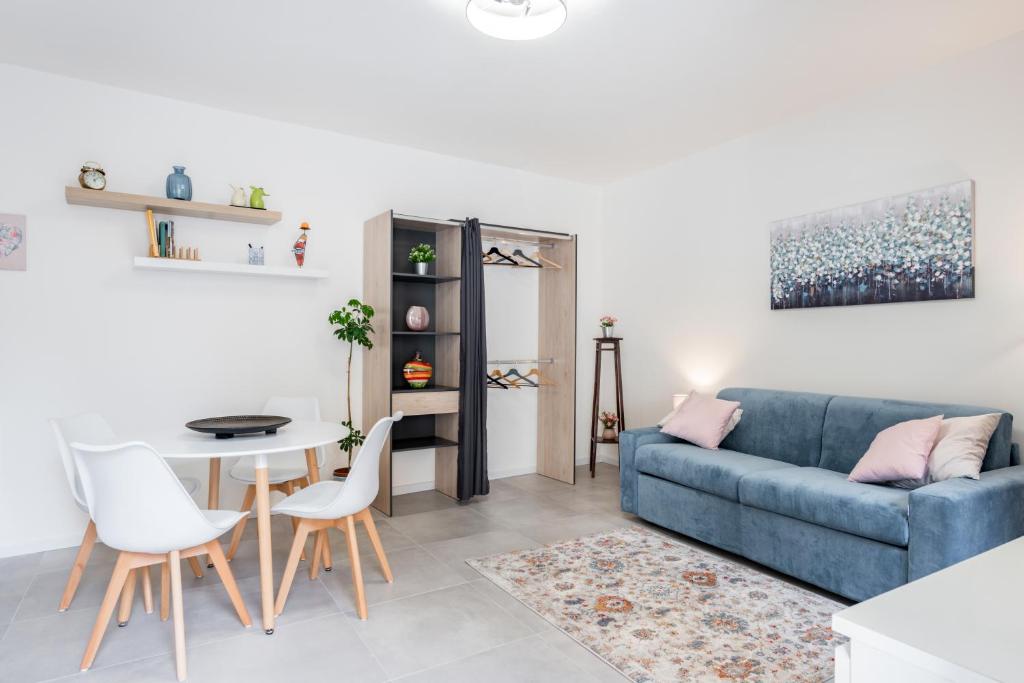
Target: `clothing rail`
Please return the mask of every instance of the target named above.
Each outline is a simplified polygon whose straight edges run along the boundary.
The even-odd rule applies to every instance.
[[[513,365],[533,363],[540,364],[553,364],[555,359],[549,358],[545,358],[543,359],[532,359],[510,360],[491,360],[487,361],[487,365]]]
[[[520,239],[492,236],[482,236],[481,238],[482,242],[489,243],[512,244],[527,246],[534,248],[553,249],[554,245],[547,243],[537,243],[539,242]]]

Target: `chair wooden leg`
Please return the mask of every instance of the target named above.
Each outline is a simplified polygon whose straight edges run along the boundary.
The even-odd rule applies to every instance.
[[[88,670],[92,665],[110,619],[117,604],[118,598],[129,574],[132,558],[132,553],[121,552],[115,564],[110,581],[98,612],[97,617],[80,666],[82,671]]]
[[[255,498],[256,490],[254,485],[248,485],[245,491],[240,511],[247,513],[237,524],[234,529],[226,556],[228,562],[234,557],[242,538]]]
[[[118,624],[121,628],[126,625],[130,619],[133,605],[134,595],[138,574],[138,570],[132,570],[127,578],[122,591],[120,606],[118,613]]]
[[[196,578],[203,578],[204,574],[200,563],[197,557],[194,556],[187,559],[193,572]]]
[[[170,604],[169,600],[170,594],[169,563],[165,561],[161,565],[161,606],[160,617],[161,621],[166,621],[169,617]]]
[[[178,681],[184,681],[187,675],[183,605],[180,559],[180,551],[170,551],[169,556],[173,620],[177,677]]]
[[[321,532],[324,538],[322,551],[322,559],[324,566],[324,571],[329,572],[333,570],[333,565],[328,529],[325,529]]]
[[[310,580],[316,580],[319,573],[320,561],[323,554],[323,545],[326,534],[324,529],[316,533],[313,553],[313,557],[310,563],[310,568],[309,572]]]
[[[368,615],[362,575],[355,527],[354,522],[354,516],[345,517],[346,533],[349,557],[352,573],[353,584],[355,591],[357,607],[357,614],[361,620],[366,620]]]
[[[293,480],[284,483],[285,493],[286,496],[293,495],[296,489],[296,482],[299,480]],[[299,519],[295,517],[292,517],[293,535],[298,533]],[[303,547],[300,559],[305,561],[306,557],[305,548]]]
[[[275,615],[280,615],[283,611],[298,565],[300,556],[305,546],[309,531],[309,524],[304,520],[300,520],[297,528],[276,601],[275,606]]]
[[[149,565],[139,569],[142,573],[143,597],[144,607],[146,614],[152,614],[154,610],[152,586],[150,571]]]
[[[374,549],[384,575],[388,583],[392,583],[394,580],[371,512],[368,507],[356,515],[363,523]]]
[[[59,605],[59,611],[66,611],[72,602],[83,574],[84,570],[95,544],[96,536],[96,530],[95,523],[90,519],[84,533],[83,538],[76,556]]]
[[[245,606],[229,565],[219,542],[215,539],[206,545],[207,551],[235,609],[243,625],[248,628],[252,625],[251,618]]]

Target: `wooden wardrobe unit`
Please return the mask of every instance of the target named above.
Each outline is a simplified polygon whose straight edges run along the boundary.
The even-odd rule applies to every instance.
[[[364,302],[376,308],[374,348],[363,354],[363,423],[367,429],[380,418],[402,410],[406,417],[394,427],[380,458],[380,491],[373,504],[381,512],[392,515],[392,465],[397,453],[435,448],[435,490],[456,498],[457,474],[461,268],[461,222],[409,216],[388,211],[364,223]],[[519,244],[545,245],[543,254],[563,268],[543,268],[539,274],[539,356],[554,361],[544,369],[550,384],[538,389],[537,473],[569,483],[575,483],[576,236],[481,224],[485,239],[507,238]],[[427,389],[409,389],[403,377],[402,368],[418,349],[433,366],[435,372]],[[421,242],[433,245],[439,255],[428,276],[415,275],[407,257],[411,247]],[[409,332],[404,322],[406,310],[413,304],[427,307],[431,322],[426,332]]]

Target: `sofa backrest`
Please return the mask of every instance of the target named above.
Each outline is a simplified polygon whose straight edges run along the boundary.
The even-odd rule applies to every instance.
[[[744,412],[738,425],[721,443],[722,448],[782,461],[799,466],[818,466],[826,412],[831,396],[811,393],[745,388],[728,388],[720,391],[718,397],[726,400],[739,401]]]
[[[903,421],[942,415],[949,417],[969,416],[992,413],[1004,413],[992,438],[982,467],[984,471],[1005,467],[1011,465],[1012,439],[1012,415],[996,409],[954,404],[943,404],[837,396],[829,402],[824,421],[819,467],[848,474],[866,451],[878,432]],[[747,418],[745,412],[741,422]]]

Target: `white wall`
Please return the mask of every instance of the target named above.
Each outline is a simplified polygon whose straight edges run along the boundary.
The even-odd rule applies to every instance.
[[[120,434],[136,435],[201,416],[258,410],[267,394],[316,394],[326,418],[337,419],[343,414],[344,348],[331,336],[327,313],[362,291],[362,221],[387,209],[441,218],[471,216],[498,223],[581,233],[582,282],[599,268],[598,241],[590,239],[600,222],[600,192],[584,185],[256,118],[1,65],[0,86],[5,104],[0,109],[0,211],[28,215],[28,271],[0,273],[0,556],[77,544],[85,521],[70,499],[46,418],[90,410],[106,414]],[[330,270],[330,279],[321,282],[133,271],[132,256],[145,254],[147,242],[142,214],[67,205],[62,194],[84,160],[100,161],[108,173],[110,190],[159,195],[172,163],[185,164],[194,184],[196,201],[228,202],[230,183],[265,185],[269,207],[284,211],[284,221],[270,228],[183,218],[176,222],[178,243],[200,245],[207,260],[245,261],[247,242],[266,244],[267,264],[287,264],[300,221],[312,224],[306,265]],[[395,485],[422,485],[432,474],[431,455],[400,454]],[[492,444],[491,469],[501,472],[506,457],[518,463],[519,454]],[[227,485],[221,500],[228,506],[240,501],[240,489]],[[357,364],[353,385],[357,413],[361,394],[360,369]],[[205,466],[196,463],[179,468],[206,480]],[[581,288],[580,311],[592,317],[594,306]]]
[[[672,392],[738,385],[911,399],[973,403],[1011,410],[1024,422],[1024,191],[1024,93],[1019,86],[1024,62],[1024,34],[844,104],[704,152],[608,187],[605,198],[605,270],[616,275],[605,282],[604,297],[623,320],[627,404],[633,411],[633,424],[650,424],[669,409]],[[971,300],[779,311],[769,311],[769,222],[969,178],[976,180],[976,235],[977,299]]]

